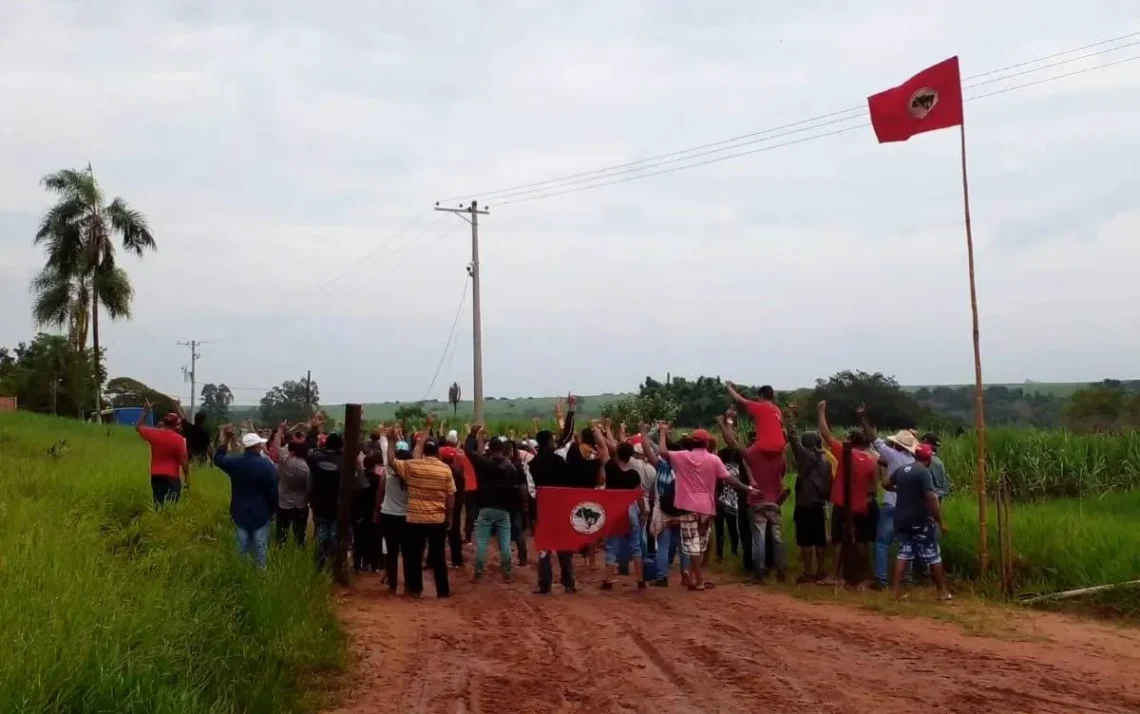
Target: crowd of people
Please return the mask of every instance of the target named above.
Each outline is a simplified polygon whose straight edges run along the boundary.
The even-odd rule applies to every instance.
[[[339,506],[350,508],[352,566],[359,572],[376,572],[395,594],[402,579],[405,595],[421,597],[425,567],[430,569],[439,598],[451,595],[450,572],[467,567],[464,544],[473,544],[472,581],[484,580],[493,536],[498,547],[501,577],[510,583],[514,566],[528,567],[528,538],[536,526],[538,496],[543,487],[636,490],[621,529],[581,551],[537,552],[537,594],[551,593],[557,560],[561,586],[567,594],[576,591],[575,558],[593,569],[599,549],[605,556],[600,588],[610,590],[624,573],[632,576],[638,588],[671,586],[671,567],[679,560],[680,585],[699,592],[715,585],[704,576],[712,552],[720,563],[728,546],[755,583],[788,577],[782,506],[794,494],[793,527],[803,569],[796,582],[893,589],[897,595],[910,575],[930,574],[940,598],[949,599],[938,540],[947,531],[939,505],[950,489],[936,434],[906,430],[880,437],[862,408],[855,427],[840,440],[828,426],[825,401],[818,404],[817,431],[798,433],[795,412],[783,413],[771,387],[762,387],[756,400],[745,397],[729,382],[727,392],[733,404],[718,420],[718,435],[701,428],[679,436],[667,423],[643,424],[634,432],[598,419],[577,430],[573,395],[556,432],[540,429],[528,436],[489,435],[481,425],[449,430],[429,418],[420,431],[383,425],[372,430],[355,456],[356,477],[350,503],[341,503],[341,468],[345,458],[343,435],[327,429],[320,412],[305,424],[262,432],[225,425],[212,445],[201,415],[191,424],[180,411],[163,416],[156,428],[146,426],[150,404],[139,418],[138,432],[151,446],[151,483],[156,506],[175,500],[190,485],[191,465],[212,463],[230,477],[231,509],[238,551],[264,568],[270,544],[270,524],[276,519],[276,543],[303,545],[312,519],[317,568],[327,567],[336,550]],[[756,428],[745,444],[737,436],[737,408],[745,411]],[[784,487],[789,462],[796,474],[793,488]]]

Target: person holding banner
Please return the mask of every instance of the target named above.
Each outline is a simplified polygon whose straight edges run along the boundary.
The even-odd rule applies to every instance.
[[[627,546],[639,590],[646,588],[642,555],[642,535],[648,511],[639,471],[633,466],[634,446],[627,441],[620,442],[612,454],[606,439],[597,434],[599,459],[604,465],[605,489],[637,491],[639,495],[627,508],[628,532],[614,534],[606,538],[606,579],[601,583],[602,590],[612,590],[622,544]]]

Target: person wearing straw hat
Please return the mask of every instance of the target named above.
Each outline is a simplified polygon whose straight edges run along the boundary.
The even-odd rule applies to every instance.
[[[228,455],[226,445],[220,446],[214,455],[214,464],[230,477],[231,485],[230,513],[236,528],[236,543],[239,556],[251,555],[259,568],[266,566],[270,528],[270,521],[278,506],[278,477],[276,465],[262,455],[267,440],[258,434],[251,432],[243,435],[239,441],[244,452],[239,455]]]
[[[862,429],[879,455],[879,465],[885,469],[885,477],[889,479],[900,469],[914,463],[916,450],[919,445],[918,437],[912,430],[901,430],[894,434],[885,438],[880,438],[867,418],[861,406],[857,413],[857,418]],[[874,551],[874,568],[875,586],[880,589],[888,587],[890,552],[895,540],[895,516],[898,497],[894,491],[884,490],[879,510]]]

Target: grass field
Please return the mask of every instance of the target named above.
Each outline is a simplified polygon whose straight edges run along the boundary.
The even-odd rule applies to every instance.
[[[308,551],[273,549],[267,572],[236,560],[228,511],[229,486],[224,474],[209,468],[194,473],[193,488],[178,506],[158,513],[151,506],[146,447],[129,427],[101,427],[24,413],[0,414],[0,631],[0,712],[212,713],[312,711],[321,703],[322,680],[342,665],[344,639],[332,612],[328,579],[315,572]],[[67,446],[54,457],[49,449],[62,438]]]

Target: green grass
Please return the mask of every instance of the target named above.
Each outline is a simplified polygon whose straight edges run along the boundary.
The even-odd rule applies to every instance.
[[[310,553],[297,549],[273,550],[268,571],[259,571],[233,555],[228,480],[216,470],[202,468],[194,473],[193,488],[178,506],[157,513],[151,506],[146,447],[132,431],[21,413],[0,416],[0,633],[0,712],[256,713],[310,711],[321,704],[320,678],[336,672],[342,664],[344,637],[333,614],[329,580],[314,571]],[[55,457],[48,450],[62,438],[68,448]]]
[[[1019,500],[1046,498],[1094,498],[1113,491],[1140,489],[1140,431],[1128,431],[1117,434],[1080,434],[1068,431],[1025,428],[993,428],[987,430],[987,480],[992,486],[1000,473],[1008,479],[1013,497]],[[961,436],[944,439],[940,453],[957,490],[972,490],[976,463],[976,440],[971,432]]]
[[[1099,497],[1038,500],[1013,504],[1010,509],[1015,568],[1015,589],[1019,596],[1053,593],[1072,589],[1130,581],[1140,577],[1140,540],[1136,536],[1136,524],[1140,519],[1140,491],[1106,493]],[[998,545],[994,504],[990,502],[987,532],[992,571],[980,578],[978,553],[979,541],[977,501],[973,494],[961,493],[948,498],[943,505],[944,518],[950,529],[941,542],[944,561],[955,590],[967,590],[993,600],[1001,597],[996,575]],[[1047,608],[1071,610],[1140,622],[1140,588],[1131,587],[1102,593],[1095,596],[1043,604]],[[798,549],[794,547],[793,498],[782,508],[790,571],[797,575],[801,569]],[[795,479],[789,475],[787,482],[790,487]]]

